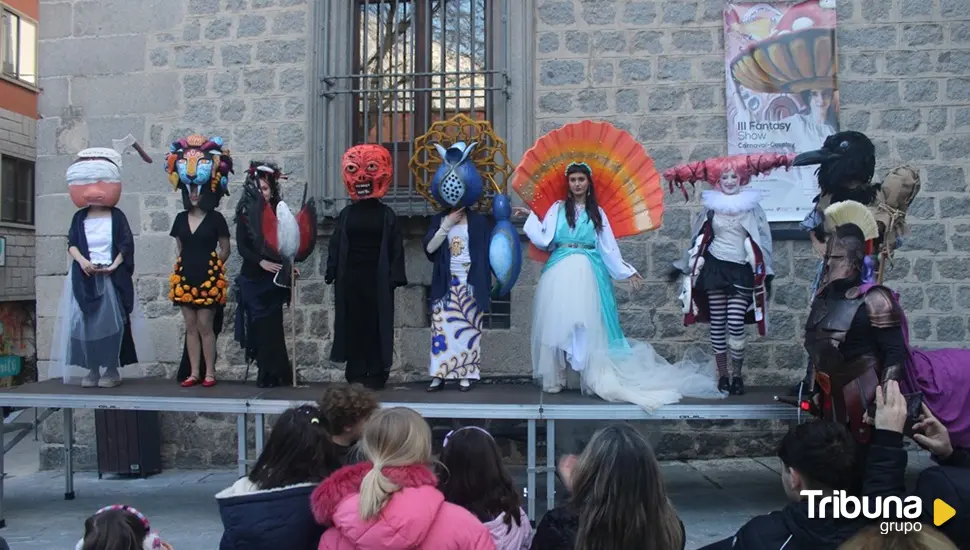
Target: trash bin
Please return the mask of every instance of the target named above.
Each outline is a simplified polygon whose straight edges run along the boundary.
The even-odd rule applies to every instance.
[[[160,428],[159,411],[108,410],[95,410],[98,471],[99,479],[104,473],[143,477],[161,472]]]

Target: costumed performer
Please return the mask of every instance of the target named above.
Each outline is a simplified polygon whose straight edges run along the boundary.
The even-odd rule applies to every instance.
[[[392,183],[392,160],[389,151],[380,145],[368,144],[351,147],[345,153],[342,160],[342,176],[352,203],[341,210],[329,244],[325,283],[334,284],[335,294],[334,335],[330,357],[333,362],[346,362],[345,378],[348,382],[361,384],[375,390],[383,389],[389,376],[393,359],[394,315],[394,290],[407,284],[404,260],[403,240],[395,212],[381,201]]]
[[[767,289],[773,276],[771,229],[760,203],[762,192],[748,186],[752,177],[767,173],[779,167],[790,168],[794,155],[772,154],[723,156],[678,166],[663,172],[672,192],[676,183],[687,198],[685,183],[707,182],[714,188],[702,192],[703,210],[692,225],[691,246],[674,266],[682,273],[682,295],[685,327],[700,321],[710,323],[710,339],[717,367],[718,389],[736,395],[745,394],[742,371],[746,341],[746,324],[757,324],[759,335],[764,336],[768,329]],[[728,375],[728,351],[732,368],[730,381]]]
[[[434,264],[429,298],[431,313],[431,329],[429,374],[432,378],[428,391],[444,390],[444,381],[458,379],[461,392],[471,390],[471,381],[480,379],[482,327],[483,316],[490,308],[489,240],[491,229],[489,219],[472,209],[483,194],[482,178],[475,168],[471,157],[477,143],[456,142],[447,149],[435,143],[442,162],[433,179],[431,188],[436,203],[447,208],[432,217],[423,244],[428,259]]]
[[[299,273],[293,264],[306,260],[312,253],[315,246],[317,217],[314,200],[306,198],[306,185],[300,211],[294,216],[282,199],[280,181],[287,178],[277,165],[269,162],[251,161],[242,193],[236,208],[236,235],[237,247],[243,261],[240,273],[235,280],[237,306],[235,322],[235,339],[244,348],[248,374],[248,365],[255,361],[257,365],[257,387],[273,387],[295,383],[285,340],[283,307],[286,303],[293,307],[291,289]]]
[[[910,346],[907,320],[895,292],[874,282],[874,263],[870,256],[879,233],[874,216],[863,204],[853,201],[844,201],[832,205],[824,211],[827,237],[821,289],[813,302],[805,330],[804,345],[816,370],[814,387],[810,387],[802,408],[847,425],[857,441],[865,445],[870,440],[877,387],[888,380],[896,380],[907,398],[912,416],[918,415],[920,401],[947,427],[954,447],[970,448],[970,350],[958,349],[920,350]]]
[[[76,161],[68,168],[66,175],[71,200],[79,209],[73,216],[67,236],[69,254],[72,259],[64,283],[52,345],[50,377],[61,375],[66,384],[76,377],[81,377],[81,387],[111,388],[121,384],[120,367],[154,361],[154,351],[144,318],[141,313],[133,282],[135,251],[134,239],[126,214],[117,207],[122,189],[122,152],[132,146],[147,163],[152,161],[130,134],[123,140],[114,140],[112,148],[89,148],[78,153]]]
[[[867,206],[873,212],[880,234],[874,241],[874,251],[878,253],[877,280],[882,281],[886,271],[886,264],[891,258],[895,249],[902,245],[902,237],[906,232],[905,214],[921,188],[918,172],[909,166],[900,166],[889,172],[881,184],[873,183],[875,168],[875,146],[865,133],[845,131],[828,136],[820,149],[799,153],[792,162],[792,166],[818,166],[816,173],[820,191],[814,200],[815,206],[801,223],[801,228],[809,233],[813,246],[820,257],[824,255],[826,244],[824,212],[829,205],[845,201],[855,201]],[[803,380],[791,388],[790,395],[796,395],[814,378],[809,360]],[[824,263],[820,259],[809,295],[813,298],[819,290]]]
[[[205,388],[216,385],[215,369],[216,347],[215,317],[224,309],[228,281],[225,274],[225,264],[230,252],[230,235],[228,225],[223,215],[216,209],[223,195],[228,195],[228,176],[232,171],[232,159],[221,138],[194,134],[172,143],[166,159],[166,171],[173,189],[181,191],[184,210],[175,217],[170,233],[178,245],[178,255],[170,281],[169,299],[181,310],[185,324],[185,344],[190,366],[190,375],[179,380],[182,387],[191,387],[201,383]],[[205,362],[204,381],[201,375],[201,361]]]
[[[542,137],[526,154],[514,174],[513,187],[533,210],[516,208],[516,215],[529,214],[523,229],[534,247],[533,258],[546,259],[534,298],[532,329],[532,351],[533,373],[546,392],[557,393],[569,384],[566,366],[579,373],[582,390],[608,401],[633,403],[647,410],[680,400],[684,396],[719,398],[725,395],[717,390],[712,361],[669,363],[647,343],[626,339],[621,328],[611,279],[630,281],[635,289],[641,285],[641,277],[635,268],[623,260],[613,232],[616,226],[627,236],[658,228],[664,207],[659,175],[642,147],[631,135],[604,122],[584,121],[567,125]],[[535,254],[540,250],[552,255]]]

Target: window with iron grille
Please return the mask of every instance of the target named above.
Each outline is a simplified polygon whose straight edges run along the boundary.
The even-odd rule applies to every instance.
[[[2,12],[2,24],[0,24],[0,72],[7,77],[33,86],[37,85],[37,27],[36,23],[7,7],[0,5],[0,12]]]
[[[0,221],[25,224],[34,224],[34,207],[33,203],[35,182],[34,175],[34,162],[9,156],[1,156],[0,161]]]
[[[510,0],[355,0],[327,3],[322,16],[325,29],[349,28],[347,57],[340,56],[340,40],[321,43],[323,71],[321,94],[326,105],[313,123],[320,126],[318,168],[325,171],[330,188],[321,190],[324,200],[323,210],[336,212],[348,202],[339,177],[340,157],[348,146],[361,143],[378,143],[388,148],[394,161],[395,182],[385,199],[399,214],[430,215],[430,207],[417,192],[408,163],[414,152],[414,140],[426,132],[432,123],[461,113],[478,120],[488,119],[500,133],[508,124],[508,13]]]

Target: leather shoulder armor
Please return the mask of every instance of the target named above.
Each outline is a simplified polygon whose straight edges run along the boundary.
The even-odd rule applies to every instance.
[[[892,293],[888,288],[881,286],[874,286],[865,294],[865,304],[871,325],[876,328],[887,328],[898,327],[902,325],[902,310]]]

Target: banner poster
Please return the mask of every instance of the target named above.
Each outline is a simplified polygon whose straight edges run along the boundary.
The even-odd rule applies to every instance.
[[[838,112],[836,33],[836,0],[808,0],[792,4],[777,4],[746,2],[727,2],[724,12],[728,154],[777,153],[798,153],[820,148],[826,137],[839,131]],[[801,221],[814,207],[813,200],[818,192],[814,166],[780,170],[752,179],[752,185],[764,192],[762,205],[770,222]]]

